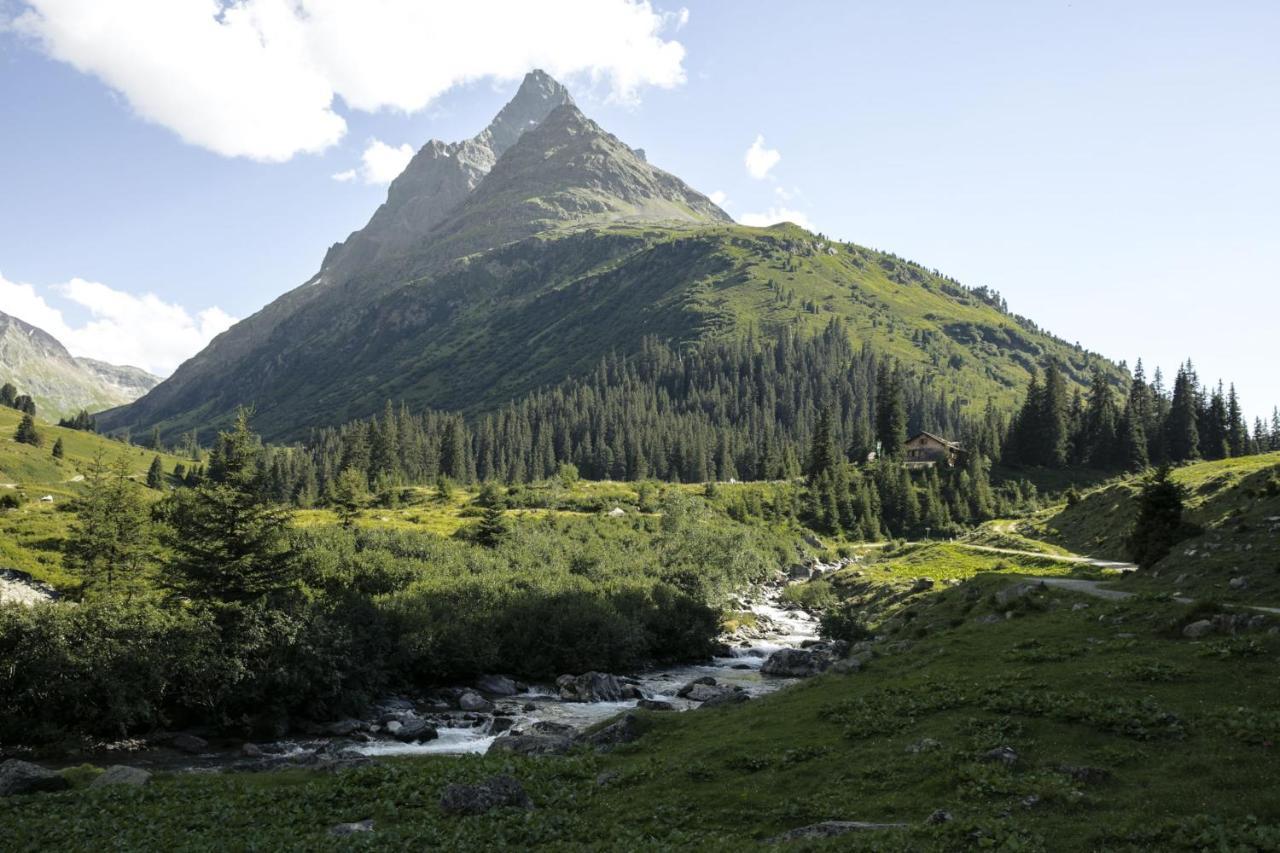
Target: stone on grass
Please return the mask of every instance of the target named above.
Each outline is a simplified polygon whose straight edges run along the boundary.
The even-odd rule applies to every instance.
[[[520,734],[507,734],[495,739],[490,746],[489,751],[506,752],[522,755],[536,756],[549,755],[564,755],[573,748],[573,739],[564,735]]]
[[[374,822],[372,818],[357,822],[343,823],[337,824],[330,828],[329,834],[333,836],[348,836],[356,834],[373,832],[374,828]]]
[[[1197,639],[1212,633],[1214,629],[1214,625],[1212,621],[1203,619],[1191,623],[1185,626],[1183,630],[1183,636],[1193,639]]]
[[[449,784],[440,797],[440,808],[444,813],[452,815],[475,815],[484,814],[496,808],[509,808],[532,809],[533,804],[521,784],[510,776],[500,775],[476,784]]]
[[[597,730],[580,736],[577,741],[593,747],[601,751],[608,751],[618,745],[632,742],[638,739],[643,734],[644,728],[637,716],[632,713],[626,713],[616,720]]]
[[[0,796],[6,796],[58,791],[69,788],[70,784],[67,779],[55,772],[35,764],[17,759],[12,759],[0,764]]]
[[[152,777],[151,773],[143,769],[124,765],[115,765],[108,768],[90,783],[90,787],[98,787],[114,785],[120,785],[138,787],[148,784]]]
[[[989,751],[983,754],[982,761],[1002,764],[1007,767],[1013,766],[1018,760],[1018,754],[1011,746],[1000,746]]]

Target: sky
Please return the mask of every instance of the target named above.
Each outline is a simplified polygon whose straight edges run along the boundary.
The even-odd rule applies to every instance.
[[[752,225],[789,220],[842,240],[893,252],[974,285],[1001,291],[1011,309],[1064,338],[1116,359],[1172,371],[1190,356],[1204,381],[1235,381],[1250,417],[1280,404],[1279,346],[1273,338],[1280,307],[1280,4],[1162,2],[719,2],[645,3],[634,0],[469,0],[468,4],[388,0],[0,0],[0,309],[52,332],[74,352],[167,374],[221,330],[314,275],[327,247],[365,223],[410,155],[427,140],[471,137],[511,97],[525,71],[540,66],[567,84],[588,116]]]

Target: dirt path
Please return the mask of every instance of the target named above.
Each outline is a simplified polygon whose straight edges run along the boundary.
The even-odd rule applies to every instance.
[[[1123,600],[1133,597],[1136,593],[1108,588],[1104,586],[1102,581],[1054,577],[1040,577],[1034,579],[1049,586],[1079,593],[1106,600]],[[1250,610],[1280,616],[1280,607],[1273,607],[1258,605],[1234,604],[1222,604],[1225,608]],[[1192,604],[1194,599],[1183,596],[1175,596],[1172,600],[1184,604]]]
[[[1122,572],[1136,571],[1138,567],[1134,564],[1125,562],[1103,560],[1091,557],[1079,555],[1064,555],[1022,550],[1010,549],[957,542],[955,545],[966,549],[992,553],[1034,557],[1060,562],[1076,564]]]

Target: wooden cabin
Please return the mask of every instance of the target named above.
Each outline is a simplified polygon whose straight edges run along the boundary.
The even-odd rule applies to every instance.
[[[964,452],[961,444],[927,432],[920,432],[909,438],[904,445],[904,458],[908,467],[928,468],[940,464],[953,467],[961,462]]]

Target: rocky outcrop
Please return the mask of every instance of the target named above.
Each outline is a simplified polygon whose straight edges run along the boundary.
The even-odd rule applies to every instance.
[[[619,701],[628,698],[636,698],[633,690],[626,690],[633,685],[627,685],[614,675],[592,671],[577,676],[569,675],[561,675],[556,682],[560,697],[563,701],[584,702]]]
[[[484,814],[496,808],[533,809],[533,803],[521,784],[510,776],[500,775],[474,785],[452,784],[446,787],[440,798],[440,810],[449,815],[477,815]]]
[[[595,731],[583,735],[578,738],[578,742],[602,751],[608,751],[619,745],[636,741],[643,733],[645,727],[634,713],[626,713],[613,722]]]
[[[60,791],[70,787],[68,780],[55,772],[29,762],[13,759],[0,764],[0,796],[8,796]]]
[[[811,649],[780,649],[769,656],[761,667],[761,674],[781,677],[802,678],[813,676],[825,671],[833,662],[830,653],[812,647]]]

